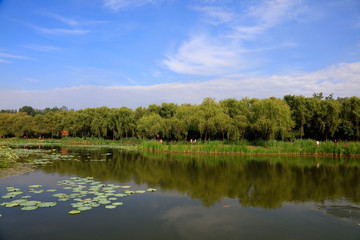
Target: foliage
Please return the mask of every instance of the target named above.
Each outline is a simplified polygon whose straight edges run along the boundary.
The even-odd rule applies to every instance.
[[[321,92],[310,97],[287,95],[282,99],[272,97],[267,99],[245,98],[240,100],[234,99],[227,99],[217,102],[212,98],[205,98],[200,105],[166,103],[149,105],[148,108],[139,107],[134,110],[126,107],[116,108],[101,107],[76,110],[69,110],[65,107],[39,110],[26,105],[18,110],[6,110],[0,111],[0,137],[39,138],[61,138],[61,131],[67,131],[71,137],[90,138],[99,138],[116,140],[124,138],[134,137],[150,139],[156,138],[171,141],[190,141],[191,139],[232,141],[247,140],[251,141],[284,140],[294,141],[298,139],[336,140],[360,140],[360,99],[356,97],[333,99],[332,95],[324,98]]]

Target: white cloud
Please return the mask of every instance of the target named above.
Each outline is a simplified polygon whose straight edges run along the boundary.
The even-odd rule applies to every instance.
[[[45,28],[30,24],[26,23],[23,23],[26,25],[32,28],[41,33],[53,35],[83,35],[88,33],[92,31],[89,30],[81,29],[77,29],[59,28]]]
[[[223,7],[210,6],[207,6],[203,7],[196,7],[193,9],[202,12],[206,17],[206,21],[211,24],[217,25],[222,23],[226,23],[232,21],[233,21],[236,16],[236,14],[230,10],[222,8]]]
[[[57,20],[63,23],[72,27],[78,26],[95,25],[109,23],[108,21],[98,20],[90,20],[73,18],[67,17],[57,14],[47,11],[41,11],[41,15],[42,14]]]
[[[9,54],[4,52],[0,52],[0,57],[14,59],[21,59],[30,60],[30,58],[25,56],[17,55]]]
[[[31,44],[29,45],[24,45],[23,47],[33,50],[37,51],[46,52],[51,52],[64,50],[62,48],[53,46],[39,45],[35,45]]]
[[[238,22],[234,23],[234,28],[236,31],[233,36],[237,38],[242,38],[246,39],[251,38],[259,34],[263,33],[267,30],[288,20],[296,18],[300,13],[304,11],[305,7],[303,6],[301,1],[295,0],[273,0],[269,1],[264,1],[260,4],[256,6],[251,6],[241,18]]]
[[[195,36],[189,41],[183,43],[175,54],[169,54],[163,62],[164,66],[173,71],[178,73],[199,75],[206,76],[221,74],[225,73],[231,70],[237,69],[241,64],[241,60],[239,56],[238,47],[231,44],[231,41],[227,44],[221,44],[214,41],[212,42],[207,36]]]
[[[7,60],[9,59],[13,59],[28,60],[32,60],[31,58],[24,56],[11,54],[3,52],[0,51],[0,63],[12,63],[14,62]]]
[[[77,26],[81,24],[78,21],[71,18],[66,17],[56,14],[48,12],[44,12],[44,14],[60,21],[68,25],[73,26]]]
[[[54,35],[83,35],[88,33],[92,31],[89,30],[79,29],[60,29],[62,28],[56,29],[52,29],[35,26],[32,27],[36,29],[36,30],[42,33]]]
[[[5,59],[0,59],[0,63],[13,63],[11,61],[3,60]]]
[[[25,78],[26,81],[33,82],[39,82],[39,80],[34,78]]]
[[[189,74],[207,76],[222,74],[234,74],[253,66],[258,65],[259,58],[250,56],[250,52],[254,49],[245,49],[247,42],[244,40],[253,40],[266,34],[270,29],[287,21],[296,18],[305,9],[299,0],[272,0],[268,1],[252,2],[253,5],[244,9],[239,8],[237,4],[233,5],[235,9],[230,9],[213,5],[192,8],[206,15],[205,22],[214,25],[224,24],[217,28],[216,33],[210,31],[204,30],[208,34],[193,33],[191,39],[182,43],[174,53],[167,54],[165,60],[161,61],[165,67],[172,71],[183,74]],[[258,53],[261,48],[266,51],[277,48],[282,44],[284,48],[290,46],[276,42],[276,46],[268,46],[256,47]]]
[[[131,7],[139,7],[146,4],[153,4],[159,1],[160,0],[104,0],[104,6],[114,11],[118,11],[121,9],[123,9]]]
[[[288,75],[276,75],[251,78],[225,79],[221,78],[202,82],[178,83],[161,84],[149,86],[114,86],[110,87],[96,86],[83,86],[59,89],[22,91],[23,90],[0,90],[0,109],[17,109],[25,105],[30,105],[36,108],[41,108],[65,105],[70,108],[81,109],[81,108],[106,106],[111,107],[118,107],[125,106],[133,108],[140,106],[147,106],[150,104],[160,104],[163,102],[171,102],[179,104],[186,103],[199,104],[206,97],[214,97],[218,100],[230,98],[235,98],[239,99],[246,97],[267,98],[273,96],[281,98],[286,94],[311,96],[315,92],[322,92],[326,95],[334,93],[335,97],[356,96],[360,97],[360,84],[359,80],[360,72],[360,62],[344,63],[331,66],[321,70],[308,73],[296,73]]]

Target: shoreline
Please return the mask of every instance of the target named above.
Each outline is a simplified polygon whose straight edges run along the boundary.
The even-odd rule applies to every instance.
[[[305,156],[347,158],[356,158],[360,157],[360,142],[339,142],[335,144],[329,141],[325,142],[321,142],[316,146],[314,140],[299,140],[299,143],[294,142],[270,141],[265,142],[266,146],[262,146],[239,143],[231,143],[225,144],[224,142],[215,140],[213,141],[193,143],[181,142],[176,143],[172,142],[159,142],[155,140],[126,139],[114,140],[68,138],[62,139],[47,139],[43,140],[35,139],[26,139],[11,138],[7,139],[0,139],[0,145],[57,145],[70,146],[93,147],[108,147],[123,148],[127,150],[139,150],[151,152],[176,153],[193,154],[216,155],[263,156]]]

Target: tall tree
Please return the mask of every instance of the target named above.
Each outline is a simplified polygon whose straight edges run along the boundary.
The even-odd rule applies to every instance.
[[[294,124],[291,118],[291,113],[290,108],[285,101],[272,97],[271,98],[259,100],[254,103],[252,107],[253,117],[252,127],[265,139],[273,139],[278,138],[284,139],[288,134]]]

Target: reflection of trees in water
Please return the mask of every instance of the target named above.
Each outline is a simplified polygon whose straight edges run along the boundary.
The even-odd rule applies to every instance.
[[[95,151],[81,150],[80,161],[57,161],[51,166],[44,167],[44,171],[85,177],[90,176],[102,181],[113,181],[124,182],[132,180],[137,184],[147,184],[151,186],[158,186],[163,190],[172,190],[188,195],[194,199],[200,199],[204,206],[210,206],[220,201],[224,198],[237,198],[242,206],[247,207],[251,206],[255,207],[272,208],[281,207],[283,202],[304,202],[311,201],[320,202],[343,198],[358,204],[360,200],[360,172],[357,160],[345,160],[308,157],[258,157],[199,155],[183,155],[129,152],[102,149]],[[108,161],[89,161],[102,159]],[[104,155],[110,151],[113,155]],[[79,151],[72,150],[73,153]]]

